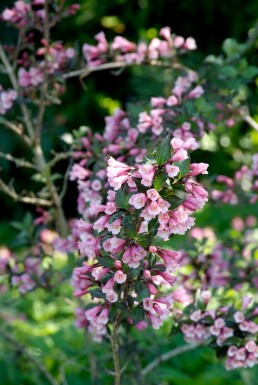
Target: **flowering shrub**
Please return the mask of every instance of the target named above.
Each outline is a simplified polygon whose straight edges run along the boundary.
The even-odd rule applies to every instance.
[[[16,29],[18,34],[17,46],[0,45],[1,72],[6,77],[0,87],[0,124],[18,137],[26,148],[25,159],[1,152],[1,157],[30,170],[33,180],[41,183],[38,189],[17,191],[13,184],[0,179],[0,189],[13,200],[36,206],[38,215],[35,219],[26,217],[23,223],[13,224],[22,234],[17,238],[18,246],[0,248],[0,289],[3,294],[11,292],[30,295],[34,291],[57,294],[73,305],[76,326],[84,329],[94,340],[104,345],[110,338],[113,356],[115,384],[120,385],[123,370],[120,365],[120,353],[123,349],[130,356],[130,344],[127,340],[119,351],[120,335],[134,335],[135,329],[147,334],[153,329],[167,328],[182,335],[188,344],[180,348],[179,353],[204,345],[213,348],[219,357],[226,357],[225,366],[227,370],[256,366],[258,354],[257,295],[257,236],[255,215],[250,215],[244,220],[236,216],[223,235],[217,234],[216,228],[196,227],[195,220],[201,210],[227,204],[236,205],[246,201],[255,207],[257,203],[258,156],[254,149],[245,164],[237,165],[233,179],[222,174],[225,169],[214,172],[213,158],[209,163],[211,171],[208,175],[205,153],[215,137],[223,142],[223,132],[245,123],[257,131],[257,124],[250,114],[248,86],[258,74],[257,67],[249,65],[245,55],[250,48],[250,40],[242,45],[227,39],[223,46],[224,56],[208,56],[198,70],[187,67],[183,58],[198,47],[192,37],[184,38],[173,33],[169,27],[161,28],[158,37],[137,44],[117,35],[109,43],[103,31],[95,35],[96,45],[84,43],[80,52],[59,41],[52,41],[50,32],[63,18],[74,14],[80,7],[76,4],[65,7],[64,2],[36,0],[30,2],[18,1],[2,12],[1,20]],[[46,111],[49,106],[61,103],[67,79],[77,77],[81,79],[95,71],[148,66],[173,73],[170,89],[162,95],[151,96],[149,100],[115,109],[112,115],[106,117],[103,134],[85,126],[63,137],[67,147],[63,153],[48,153],[42,144],[42,132]],[[71,182],[76,181],[78,193],[77,208],[79,217],[68,222],[62,206],[69,177]],[[144,376],[161,363],[176,354],[174,350],[158,357],[138,373]],[[65,175],[58,176],[55,171],[58,162],[69,159],[70,163]],[[57,385],[55,377],[33,359],[38,369],[52,385]],[[0,330],[0,334],[28,358],[29,352]],[[70,292],[62,293],[62,285],[69,287],[71,274],[75,303]],[[208,204],[208,190],[213,202]]]

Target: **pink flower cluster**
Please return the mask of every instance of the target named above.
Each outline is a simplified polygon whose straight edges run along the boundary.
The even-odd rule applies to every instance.
[[[214,127],[209,123],[206,124],[204,117],[196,117],[189,116],[189,120],[182,123],[180,123],[181,111],[182,106],[188,101],[192,99],[193,101],[199,98],[203,95],[204,91],[203,87],[199,85],[193,85],[199,80],[195,71],[190,71],[184,76],[180,76],[176,79],[175,84],[171,91],[171,95],[166,98],[162,97],[151,97],[151,109],[148,113],[144,111],[140,113],[137,127],[139,132],[143,134],[150,131],[156,136],[160,136],[164,132],[173,127],[173,136],[186,140],[192,137],[194,132],[196,132],[197,137],[202,137],[206,131],[210,131],[210,129]]]
[[[184,53],[184,52],[196,49],[196,45],[195,40],[191,37],[185,39],[180,36],[172,35],[170,27],[165,27],[160,30],[160,35],[161,39],[157,38],[152,39],[149,45],[142,41],[138,44],[129,41],[125,38],[117,35],[111,43],[107,42],[104,32],[98,33],[95,37],[97,44],[96,46],[87,44],[83,44],[83,53],[88,66],[95,67],[100,65],[110,60],[118,62],[123,62],[127,64],[140,64],[154,60],[161,59],[170,59],[178,53]]]
[[[19,253],[15,254],[5,247],[0,247],[0,277],[1,275],[0,291],[6,291],[9,285],[18,289],[20,293],[24,294],[37,288],[40,287],[48,288],[50,284],[49,270],[51,269],[51,265],[50,261],[45,267],[42,263],[43,257],[47,255],[53,255],[53,242],[59,238],[57,233],[47,229],[43,229],[39,234],[39,238],[36,244],[31,247],[28,251],[28,255],[23,255]]]
[[[22,265],[19,261],[17,256],[11,253],[8,249],[4,248],[0,248],[0,275],[8,276],[8,280],[11,279],[11,284],[17,288],[23,294],[33,289],[37,284],[37,280],[35,280],[35,277],[40,277],[43,273],[43,272],[40,266],[41,262],[40,259],[33,257],[27,257]]]
[[[139,323],[146,316],[153,328],[159,328],[169,315],[174,300],[172,295],[159,296],[159,285],[169,287],[174,285],[175,279],[173,273],[180,263],[181,256],[179,252],[164,249],[154,245],[155,236],[168,240],[171,234],[182,234],[195,223],[190,215],[204,204],[207,199],[207,193],[201,185],[196,182],[195,176],[207,172],[207,164],[190,164],[188,151],[198,147],[195,139],[190,138],[185,142],[178,138],[170,139],[166,137],[167,151],[166,157],[161,159],[159,155],[163,150],[163,142],[157,149],[157,160],[153,159],[150,163],[137,164],[130,166],[111,157],[109,158],[106,174],[108,178],[108,185],[115,190],[108,190],[106,204],[98,203],[92,203],[89,210],[88,222],[78,221],[79,234],[81,239],[78,246],[82,255],[90,259],[90,263],[84,262],[83,267],[75,268],[73,277],[74,295],[80,297],[90,293],[93,298],[99,298],[102,303],[86,312],[86,318],[95,337],[106,333],[106,323],[110,321],[109,314],[110,307],[121,301],[126,303],[126,320],[130,323]],[[163,177],[163,183],[156,185],[157,179],[161,173]],[[72,175],[79,170],[74,169]]]
[[[5,92],[0,84],[0,115],[4,115],[8,110],[12,108],[14,102],[17,98],[17,92],[14,90],[6,90]]]
[[[192,322],[182,323],[181,327],[185,340],[189,343],[193,342],[203,344],[216,344],[218,351],[226,346],[229,346],[227,350],[227,359],[225,365],[227,370],[243,367],[252,367],[258,364],[258,347],[256,343],[258,334],[258,325],[252,319],[257,318],[257,309],[247,309],[251,301],[251,297],[243,297],[243,311],[237,311],[230,307],[226,307],[215,310],[194,310],[189,317]],[[234,340],[235,344],[230,343]]]
[[[21,0],[17,0],[14,4],[13,8],[5,8],[2,14],[2,19],[7,22],[11,23],[15,25],[19,28],[24,27],[28,22],[30,18],[30,14],[32,10],[30,4]]]
[[[40,28],[42,28],[42,22],[45,18],[44,0],[33,0],[29,3],[26,1],[20,0],[16,0],[12,8],[5,8],[1,16],[2,20],[11,24],[15,27],[20,29],[21,28],[29,27],[32,23],[36,24]],[[75,14],[80,7],[80,4],[73,4],[68,6],[64,8],[63,2],[56,8],[55,22],[59,21],[61,18]]]
[[[253,204],[257,202],[258,198],[258,154],[254,154],[252,158],[252,163],[251,167],[243,166],[236,172],[233,178],[228,177],[220,174],[217,178],[217,182],[221,184],[224,189],[218,190],[214,189],[211,194],[213,199],[217,201],[221,201],[222,203],[237,204],[245,195],[248,199],[249,203]]]
[[[230,370],[243,367],[245,368],[247,367],[251,368],[258,364],[258,347],[255,341],[251,340],[248,340],[245,345],[244,347],[237,348],[237,347],[233,345],[229,347],[227,354],[226,367],[227,370]]]
[[[60,43],[56,43],[50,46],[42,38],[42,47],[37,50],[37,54],[39,57],[43,56],[43,60],[27,69],[24,67],[20,67],[18,71],[18,82],[20,86],[24,88],[31,87],[35,87],[39,85],[43,82],[44,78],[44,73],[46,70],[47,74],[54,74],[55,72],[63,70],[70,60],[75,57],[75,50],[72,48],[66,48]]]

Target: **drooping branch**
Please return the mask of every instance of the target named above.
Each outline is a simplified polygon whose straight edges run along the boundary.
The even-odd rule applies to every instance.
[[[184,353],[195,349],[201,345],[195,344],[190,344],[188,345],[184,345],[169,351],[161,355],[155,359],[149,364],[144,368],[142,369],[141,374],[143,376],[147,375],[149,373],[158,366],[159,366],[160,363],[167,361],[172,358],[179,355]]]
[[[152,60],[147,63],[138,64],[136,63],[129,64],[121,61],[122,62],[115,62],[105,63],[95,67],[88,67],[69,72],[63,74],[61,78],[66,79],[75,77],[79,77],[82,79],[88,76],[92,73],[100,71],[109,70],[121,69],[129,67],[146,65],[148,66],[152,66],[182,70],[189,73],[190,69],[189,68],[179,63],[168,63],[156,60]]]

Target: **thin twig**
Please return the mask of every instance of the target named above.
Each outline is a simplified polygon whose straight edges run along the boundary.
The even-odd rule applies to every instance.
[[[46,107],[45,99],[47,98],[48,90],[48,71],[47,65],[48,47],[50,38],[49,23],[49,7],[48,0],[44,0],[44,9],[45,13],[44,20],[44,39],[47,43],[45,54],[44,63],[44,73],[43,75],[44,77],[41,88],[40,102],[39,107],[37,120],[35,130],[35,143],[39,143],[41,139],[41,134],[44,116],[45,115]]]
[[[49,168],[53,168],[53,166],[55,166],[59,161],[64,160],[68,158],[73,155],[73,152],[72,151],[68,151],[65,153],[59,153],[55,154],[54,158],[50,161],[49,160],[48,166]]]
[[[0,180],[0,190],[10,197],[15,201],[19,201],[25,203],[34,205],[39,206],[48,206],[48,207],[52,206],[52,202],[48,200],[44,199],[34,196],[23,196],[18,194],[14,189],[14,188],[8,185],[1,179]]]
[[[143,369],[142,368],[141,375],[146,375],[158,366],[159,366],[160,363],[168,360],[185,352],[190,351],[197,348],[197,347],[201,345],[195,344],[191,344],[187,345],[181,346],[165,353],[161,355],[155,359]]]
[[[113,62],[109,63],[105,63],[101,65],[94,67],[88,67],[69,72],[62,75],[62,78],[66,79],[70,78],[77,77],[79,76],[81,79],[95,72],[100,71],[118,69],[135,66],[140,66],[141,64],[134,63],[130,64],[123,62]],[[153,60],[151,61],[143,64],[152,66],[163,67],[167,68],[183,70],[187,72],[191,70],[179,63],[165,63],[161,61]]]
[[[244,115],[244,121],[250,125],[248,126],[250,126],[257,131],[258,131],[258,124],[250,115],[246,115],[245,117]]]
[[[35,165],[29,162],[24,159],[19,159],[14,157],[10,154],[5,154],[7,153],[0,152],[0,157],[1,157],[16,164],[16,166],[20,167],[31,168],[35,169]]]
[[[35,140],[35,136],[34,129],[27,106],[21,101],[20,106],[22,113],[24,122],[27,130],[28,136],[32,144],[32,150],[34,154],[35,158],[35,162],[37,166],[39,173],[43,173],[45,175],[47,187],[52,200],[52,203],[55,207],[56,214],[55,217],[57,227],[63,237],[68,233],[68,228],[62,206],[62,203],[57,191],[56,187],[52,180],[51,172],[47,165],[43,151],[39,140]],[[0,44],[0,58],[6,69],[11,83],[14,89],[18,92],[19,88],[18,82],[15,74],[1,43]],[[45,206],[47,201],[36,198],[31,199],[27,197],[22,197],[19,199],[17,199],[18,195],[11,190],[11,193],[15,199],[26,203],[37,204],[44,201],[43,206]],[[9,188],[6,184],[2,184],[2,191],[4,187],[5,192],[10,194]]]
[[[13,346],[17,352],[19,352],[28,358],[29,362],[33,363],[38,370],[48,381],[51,385],[59,385],[59,383],[58,383],[47,369],[47,368],[30,353],[29,352],[25,346],[21,344],[17,341],[5,331],[0,329],[0,336],[1,336]]]
[[[31,146],[31,142],[29,138],[23,131],[22,127],[19,124],[19,126],[11,122],[10,122],[2,117],[0,117],[0,124],[7,128],[12,132],[16,134],[19,138],[23,140],[25,144],[26,144],[30,147]]]

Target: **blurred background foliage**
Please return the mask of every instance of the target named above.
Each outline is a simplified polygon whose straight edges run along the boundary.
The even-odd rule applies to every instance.
[[[93,43],[95,34],[103,30],[109,39],[113,38],[116,34],[120,34],[134,41],[144,38],[150,39],[157,36],[159,28],[168,24],[176,34],[184,36],[194,36],[197,42],[198,51],[185,56],[183,60],[193,69],[198,69],[205,56],[212,54],[220,54],[223,40],[229,37],[242,41],[246,41],[248,30],[254,25],[258,15],[258,4],[256,0],[251,0],[245,4],[239,0],[232,0],[229,4],[222,1],[208,0],[204,2],[193,0],[135,0],[131,1],[121,0],[100,1],[96,0],[85,0],[79,2],[81,8],[77,15],[66,19],[53,30],[53,40],[63,40],[67,45],[74,46],[80,54],[83,42]],[[101,72],[93,74],[84,80],[84,88],[78,79],[70,79],[67,83],[67,91],[62,98],[63,104],[50,108],[45,123],[43,138],[43,144],[46,151],[50,154],[51,149],[62,150],[66,147],[59,137],[65,132],[69,132],[83,125],[89,126],[94,130],[102,130],[104,125],[104,116],[108,115],[118,106],[125,107],[128,102],[147,100],[151,96],[160,95],[168,92],[174,75],[169,71],[164,71],[153,68],[130,68],[116,76],[109,72]],[[19,191],[23,189],[24,180],[28,180],[29,173],[18,169],[6,161],[0,159],[0,165],[6,178],[12,174]],[[1,151],[10,152],[17,156],[21,155],[24,149],[20,142],[5,131],[0,130]],[[18,215],[22,219],[25,211],[22,205],[14,205],[1,194],[1,199],[4,203],[3,208],[3,214],[5,218],[12,219]],[[66,210],[68,217],[73,217],[76,212],[76,192],[73,186],[69,186],[69,194],[65,201]],[[1,25],[1,40],[8,43],[15,43],[16,33],[12,28]],[[1,0],[0,10],[12,5],[12,0]],[[258,55],[253,51],[249,58],[250,62],[258,63]],[[64,161],[57,170],[62,175],[67,165]],[[229,166],[230,151],[226,151],[223,159]],[[233,135],[238,141],[238,136],[244,129],[235,130]],[[232,168],[223,171],[229,174]],[[256,109],[256,99],[252,103]],[[230,142],[234,146],[234,137]],[[31,181],[32,185],[39,182]],[[258,135],[254,140],[258,142]],[[69,0],[67,4],[74,3]]]
[[[66,20],[53,31],[53,37],[75,47],[80,52],[83,42],[94,43],[93,36],[103,29],[109,39],[119,33],[131,40],[156,37],[160,27],[169,25],[176,34],[193,37],[197,40],[198,51],[183,59],[191,68],[197,69],[206,55],[220,54],[223,40],[231,36],[240,41],[246,41],[248,30],[254,25],[258,15],[258,0],[240,1],[207,0],[203,1],[189,0],[84,0],[80,2],[81,8],[77,15]],[[114,381],[107,371],[113,369],[109,344],[92,344],[84,333],[73,326],[73,311],[75,306],[70,285],[66,284],[51,292],[40,290],[27,294],[24,300],[18,292],[1,294],[0,306],[1,318],[12,326],[13,336],[38,361],[44,364],[61,385],[78,385],[82,384],[111,385]],[[107,72],[95,73],[84,80],[85,87],[76,79],[68,80],[67,91],[62,98],[63,104],[49,109],[44,129],[43,142],[46,151],[67,149],[59,137],[66,132],[71,132],[83,125],[89,126],[97,132],[104,128],[104,116],[110,114],[117,106],[124,107],[130,102],[146,100],[151,96],[166,94],[173,79],[171,72],[150,68],[132,68],[124,71],[117,76]],[[258,369],[227,372],[211,350],[201,348],[168,361],[146,380],[147,384],[166,385],[243,385],[257,385]],[[244,162],[250,160],[251,153],[258,145],[258,133],[249,130],[244,123],[233,128],[221,127],[205,141],[203,151],[196,155],[196,160],[210,163],[211,174],[221,173],[230,175]],[[13,349],[13,343],[6,344],[0,337],[0,385],[39,385],[48,383],[28,357],[21,353],[22,347]],[[182,342],[178,336],[167,336],[166,327],[159,331],[159,339],[153,330],[142,333],[135,331],[135,342],[125,340],[131,351],[131,363],[126,370],[133,371],[135,352],[141,355],[144,365],[159,354],[168,350]],[[254,208],[245,206],[227,207],[208,205],[198,216],[196,224],[213,226],[219,234],[229,227],[231,218],[236,215],[244,217],[251,213],[257,215]],[[12,202],[1,194],[0,244],[14,243],[18,231],[7,222],[21,220],[29,210],[34,214],[34,209]],[[21,191],[25,185],[39,183],[30,179],[30,175],[1,159],[0,165],[4,180],[13,179]],[[2,129],[0,133],[1,151],[20,156],[24,149],[17,139]],[[76,215],[76,185],[70,184],[64,204],[68,218]],[[14,30],[1,26],[1,41],[15,43],[16,34]],[[257,88],[252,85],[251,102],[253,116],[258,115],[257,100]],[[258,54],[253,50],[248,56],[249,62],[258,64]],[[12,5],[12,1],[1,0],[0,10]],[[63,174],[67,165],[63,161],[57,171]],[[61,272],[68,261],[62,260],[57,269]],[[136,377],[132,377],[132,384],[138,384]],[[68,278],[71,273],[71,266],[66,272]]]

